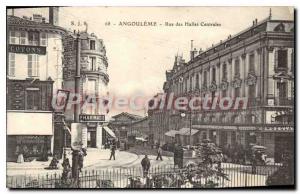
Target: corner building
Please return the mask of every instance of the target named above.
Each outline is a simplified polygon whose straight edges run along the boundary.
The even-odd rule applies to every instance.
[[[194,144],[206,138],[210,139],[223,149],[239,145],[246,148],[252,143],[267,147],[267,155],[277,162],[281,161],[282,154],[287,151],[294,153],[294,114],[294,81],[295,77],[294,66],[294,21],[280,20],[272,20],[271,16],[260,22],[254,20],[252,26],[233,36],[229,36],[226,40],[221,41],[205,51],[193,49],[191,51],[191,59],[186,63],[180,56],[176,56],[172,70],[166,72],[166,81],[163,87],[166,94],[174,93],[176,97],[184,96],[219,97],[229,97],[233,99],[240,97],[248,97],[248,104],[246,109],[231,110],[209,110],[191,111],[192,128],[199,131],[198,136],[194,138]],[[161,121],[169,128],[163,128],[164,132],[172,130],[179,130],[183,127],[189,127],[189,112],[187,117],[181,118],[179,110],[166,110]],[[161,114],[159,109],[156,114]]]
[[[98,38],[94,33],[80,32],[80,61],[81,72],[80,83],[80,91],[81,99],[83,102],[91,95],[100,98],[108,94],[107,86],[109,82],[109,77],[107,73],[108,63],[106,55],[106,51],[103,40]],[[64,39],[63,43],[64,47],[64,72],[63,76],[64,80],[64,84],[63,88],[73,93],[75,85],[76,56],[77,48],[77,33],[68,33]],[[104,122],[100,121],[98,122],[86,122],[87,131],[85,131],[86,141],[82,143],[88,147],[100,148],[104,142],[103,138],[105,133],[111,134],[111,131],[108,132],[104,130],[103,126]],[[80,114],[85,115],[107,115],[108,111],[107,109],[103,110],[98,105],[81,110]],[[70,124],[74,119],[74,109],[66,110],[66,119]],[[110,130],[109,128],[105,127],[106,130]]]

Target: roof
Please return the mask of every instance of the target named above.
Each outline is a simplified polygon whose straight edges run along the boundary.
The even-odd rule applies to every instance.
[[[43,22],[38,22],[31,20],[18,17],[17,16],[7,15],[7,23],[8,27],[23,28],[29,29],[31,28],[37,30],[42,29],[53,30],[59,33],[65,33],[66,31],[65,29],[59,26],[56,26],[52,24]]]
[[[125,116],[129,117],[133,119],[140,120],[138,119],[142,119],[145,117],[142,117],[142,116],[129,113],[125,112],[123,112],[114,116],[112,116],[112,118],[116,118],[121,116]]]
[[[165,135],[171,137],[175,137],[176,133],[177,135],[179,131],[175,130],[171,130],[167,132],[166,131]]]
[[[198,132],[200,131],[196,129],[191,129],[190,131],[190,128],[181,128],[178,132],[178,134],[183,135],[193,135],[197,133]]]

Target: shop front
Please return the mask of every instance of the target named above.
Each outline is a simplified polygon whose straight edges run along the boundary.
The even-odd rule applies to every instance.
[[[11,161],[16,162],[19,155],[22,154],[25,161],[30,161],[34,159],[42,160],[46,160],[48,156],[53,154],[53,113],[48,111],[35,112],[31,111],[7,111],[7,161]]]

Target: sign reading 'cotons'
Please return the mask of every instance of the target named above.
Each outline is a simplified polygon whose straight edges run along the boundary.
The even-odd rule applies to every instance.
[[[46,47],[38,46],[22,45],[9,45],[8,48],[9,52],[16,53],[30,54],[34,54],[45,55],[46,53]]]

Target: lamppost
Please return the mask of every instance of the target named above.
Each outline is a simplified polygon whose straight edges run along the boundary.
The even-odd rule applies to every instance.
[[[81,45],[80,34],[78,31],[76,39],[77,48],[76,51],[76,63],[75,86],[75,94],[77,95],[77,99],[79,97],[80,89],[80,59]],[[73,149],[72,154],[72,177],[75,185],[73,186],[78,187],[79,187],[79,150],[77,150]],[[79,123],[80,105],[77,103],[75,103],[74,106],[74,123]]]
[[[189,111],[189,116],[190,114],[189,119],[189,127],[190,131],[189,142],[190,146],[192,146],[192,111]],[[183,119],[184,118],[186,117],[186,113],[185,112],[181,112],[180,115]]]

